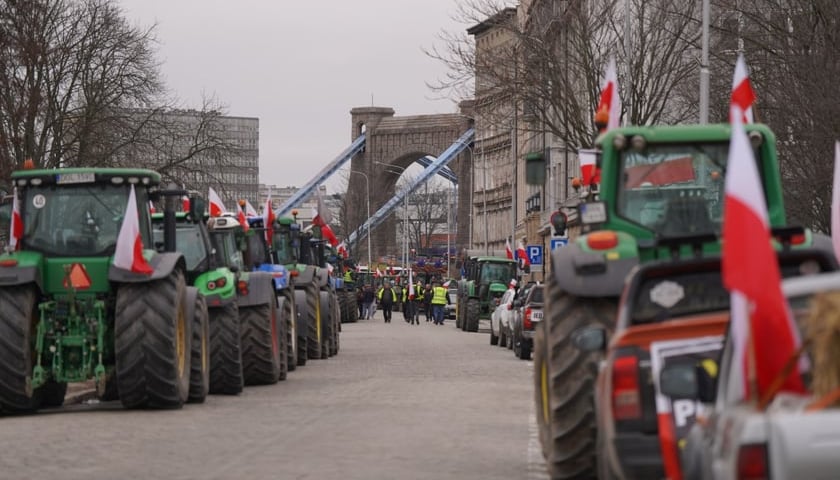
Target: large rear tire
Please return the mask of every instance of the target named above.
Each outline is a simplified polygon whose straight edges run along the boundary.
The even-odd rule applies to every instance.
[[[238,395],[243,389],[244,385],[238,304],[234,301],[220,307],[210,309],[210,394]]]
[[[323,317],[320,306],[320,290],[314,283],[306,287],[306,295],[307,339],[308,359],[318,359],[322,358],[323,331]]]
[[[33,341],[36,328],[36,294],[34,286],[27,285],[4,288],[0,288],[0,380],[0,411],[23,413],[35,411],[40,405],[40,395],[31,389],[31,378],[36,354]]]
[[[308,344],[309,318],[307,314],[308,309],[307,294],[306,290],[302,289],[294,289],[294,296],[297,315],[296,319],[297,345],[297,366],[305,366],[308,359]]]
[[[546,343],[545,322],[542,322],[535,327],[534,350],[534,393],[536,422],[538,427],[539,439],[544,459],[548,457],[548,447],[551,442],[550,438],[549,425],[551,418],[549,403],[549,393],[548,370],[546,355]]]
[[[322,328],[321,333],[322,342],[321,351],[321,359],[326,359],[331,356],[334,327],[334,318],[336,313],[333,308],[332,293],[328,291],[319,291],[320,315]]]
[[[180,408],[188,398],[190,385],[190,368],[192,332],[192,318],[187,318],[186,287],[183,272],[176,270],[163,279],[139,284],[123,283],[117,290],[115,313],[115,349],[117,386],[121,403],[127,408]]]
[[[335,295],[332,296],[333,302],[333,310],[338,309],[339,314],[335,315],[334,318],[333,334],[332,339],[330,355],[334,356],[338,354],[340,347],[339,340],[341,328],[341,322],[339,317],[346,315],[341,308]]]
[[[479,324],[480,305],[478,299],[472,298],[467,301],[467,314],[465,318],[465,331],[470,332],[478,332]],[[500,332],[502,329],[500,323]]]
[[[210,379],[209,314],[204,296],[196,292],[194,299],[192,333],[190,387],[188,402],[193,403],[203,403],[208,395],[210,386]]]
[[[295,371],[297,365],[297,355],[298,357],[297,347],[296,310],[294,302],[290,298],[288,291],[284,291],[278,298],[278,311],[281,316],[280,321],[284,323],[286,327],[286,352],[287,372]]]
[[[272,295],[271,302],[264,304],[239,308],[239,313],[241,328],[242,355],[243,371],[245,385],[267,385],[277,383],[285,363],[285,329],[277,320],[276,301]]]
[[[597,478],[597,423],[594,398],[599,363],[604,355],[600,352],[583,352],[571,344],[572,333],[580,328],[595,326],[604,328],[611,333],[614,327],[617,308],[617,298],[591,298],[571,296],[561,290],[551,276],[548,283],[548,292],[546,310],[549,318],[545,325],[547,336],[545,354],[547,358],[547,381],[549,404],[549,442],[546,461],[551,478]]]

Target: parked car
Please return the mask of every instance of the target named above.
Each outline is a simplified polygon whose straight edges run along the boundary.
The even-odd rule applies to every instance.
[[[513,316],[513,304],[516,294],[515,289],[509,288],[502,296],[496,299],[496,306],[491,315],[491,323],[490,344],[506,347],[509,337],[510,318]]]
[[[719,258],[707,258],[649,263],[636,267],[628,276],[618,309],[615,330],[606,349],[606,360],[601,363],[595,394],[595,404],[598,429],[597,464],[600,478],[613,479],[679,478],[681,469],[680,450],[697,415],[696,402],[666,396],[657,390],[654,381],[662,368],[686,363],[693,365],[719,358],[729,318],[729,294],[722,285]],[[829,253],[807,249],[779,253],[779,259],[783,275],[787,277],[804,273],[835,270],[836,263]],[[597,351],[605,348],[607,332],[601,327],[575,331],[571,342],[585,351]]]
[[[514,314],[511,318],[511,342],[514,353],[518,358],[525,360],[530,359],[533,348],[533,340],[536,326],[543,320],[543,300],[544,288],[542,284],[535,284],[524,287],[519,296],[514,302]]]
[[[660,389],[665,393],[688,402],[702,402],[705,406],[706,420],[694,424],[688,436],[683,454],[684,479],[790,478],[836,478],[840,465],[836,447],[840,442],[840,409],[833,405],[821,405],[821,400],[831,396],[780,394],[765,408],[758,407],[755,401],[742,401],[735,383],[730,380],[743,366],[733,361],[734,345],[727,336],[719,366],[716,378],[706,369],[684,364],[665,367],[660,376]],[[789,301],[799,328],[811,312],[811,301],[818,294],[828,292],[840,296],[840,271],[783,280],[783,290]],[[827,322],[836,312],[815,312],[819,319]],[[802,379],[810,393],[810,377],[818,373],[802,374]],[[812,339],[806,345],[805,354],[811,354]],[[801,331],[802,338],[808,339],[805,332]]]

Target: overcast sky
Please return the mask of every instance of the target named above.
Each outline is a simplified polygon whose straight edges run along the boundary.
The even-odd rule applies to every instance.
[[[423,54],[422,49],[442,44],[437,38],[441,30],[459,32],[468,27],[453,20],[458,0],[329,0],[323,1],[249,0],[119,0],[131,22],[142,25],[156,25],[162,71],[168,87],[189,106],[200,107],[202,92],[216,95],[231,115],[258,117],[260,128],[260,182],[285,186],[301,186],[351,143],[349,110],[354,107],[372,105],[393,107],[397,116],[456,112],[454,101],[441,99],[425,85],[445,76],[445,66]],[[334,177],[327,185],[331,194],[344,186]]]

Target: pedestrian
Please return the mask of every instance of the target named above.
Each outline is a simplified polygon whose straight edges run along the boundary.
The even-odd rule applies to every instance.
[[[357,300],[357,304],[359,311],[359,318],[364,320],[365,315],[364,294],[364,290],[362,286],[358,286],[356,294]]]
[[[371,319],[375,312],[375,293],[372,285],[369,284],[364,286],[364,296],[363,300],[364,304],[365,319]]]
[[[444,306],[451,303],[449,298],[448,289],[444,288],[438,279],[434,284],[433,293],[431,303],[433,313],[434,323],[438,325],[443,325],[444,321]]]
[[[381,307],[382,307],[385,323],[391,323],[392,312],[393,304],[397,298],[395,290],[391,286],[389,281],[385,280],[382,287],[378,291],[376,296]]]
[[[414,288],[415,290],[414,316],[418,325],[419,325],[420,309],[421,306],[425,306],[425,291],[422,282],[418,281]]]
[[[403,292],[403,302],[404,308],[403,313],[409,323],[419,325],[419,318],[417,312],[417,297],[416,293],[411,293],[409,288],[405,288]]]
[[[426,317],[426,322],[430,322],[432,318],[432,313],[431,302],[433,295],[432,284],[430,283],[425,286],[424,294],[424,306]]]

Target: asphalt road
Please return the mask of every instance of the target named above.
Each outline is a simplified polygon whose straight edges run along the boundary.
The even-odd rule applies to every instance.
[[[391,324],[383,324],[380,311],[374,319],[343,325],[340,354],[328,360],[311,361],[290,374],[288,380],[273,386],[248,388],[238,397],[210,396],[204,405],[190,405],[176,411],[126,411],[117,403],[75,405],[28,416],[0,417],[0,479],[60,478],[113,479],[119,478],[214,479],[262,478],[295,479],[541,479],[545,477],[533,422],[532,363],[515,359],[509,350],[489,346],[487,334],[465,333],[455,329],[453,319],[442,327],[423,322],[420,326],[406,324],[397,312]]]

